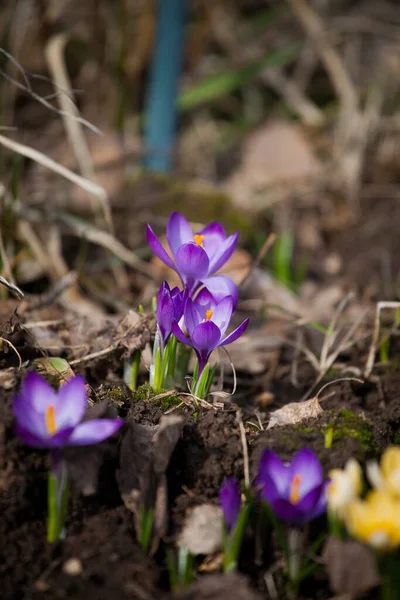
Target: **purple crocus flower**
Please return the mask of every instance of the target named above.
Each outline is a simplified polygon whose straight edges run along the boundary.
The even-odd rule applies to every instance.
[[[261,496],[269,505],[274,514],[280,519],[289,522],[294,525],[301,526],[325,512],[327,500],[326,491],[329,481],[324,481],[322,468],[319,459],[311,450],[304,448],[296,453],[290,464],[285,465],[277,455],[268,450],[264,451],[260,461],[257,482],[257,486],[260,490]]]
[[[190,294],[199,283],[218,271],[232,255],[237,245],[238,232],[227,237],[221,223],[215,222],[207,226],[197,233],[193,232],[188,222],[183,215],[177,212],[173,212],[168,221],[166,234],[168,242],[173,258],[171,259],[150,226],[147,224],[147,239],[150,247],[156,256],[168,266],[178,273],[184,285],[188,287]]]
[[[201,374],[213,350],[219,346],[224,346],[233,342],[241,336],[247,327],[249,319],[246,319],[232,332],[228,336],[224,337],[230,322],[233,310],[233,301],[232,296],[227,296],[215,304],[215,308],[203,310],[197,303],[190,298],[187,299],[184,311],[184,323],[190,338],[189,340],[175,321],[172,326],[172,332],[179,341],[191,347],[195,350],[199,364],[199,375]]]
[[[236,479],[231,477],[225,480],[219,492],[219,500],[227,527],[229,531],[233,529],[237,521],[240,512],[241,504],[241,495],[239,485]]]
[[[201,290],[207,289],[212,296],[215,301],[218,302],[227,296],[232,296],[234,309],[236,308],[238,301],[238,287],[229,277],[221,275],[217,275],[210,277],[203,280],[201,282],[204,286]],[[199,294],[196,294],[195,299],[197,300]]]
[[[167,282],[165,280],[161,286],[158,294],[157,301],[156,317],[158,325],[164,345],[167,343],[172,332],[172,324],[174,321],[178,322],[182,318],[185,302],[187,298],[187,287],[181,292],[177,286],[171,290]]]
[[[25,379],[19,396],[15,397],[13,405],[14,414],[17,422],[16,429],[16,434],[26,445],[38,448],[48,448],[54,451],[59,448],[69,445],[88,445],[100,442],[117,432],[123,423],[123,419],[94,419],[81,422],[87,405],[87,395],[84,378],[77,376],[73,377],[56,392],[52,388],[45,380],[34,372],[30,372]]]

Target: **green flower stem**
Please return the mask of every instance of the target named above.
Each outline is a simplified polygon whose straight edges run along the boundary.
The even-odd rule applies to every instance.
[[[170,379],[174,380],[175,376],[176,362],[178,342],[177,338],[172,334],[167,344],[170,346],[170,353],[167,368],[167,375]]]
[[[185,377],[188,373],[189,362],[192,355],[192,348],[189,347],[179,342],[178,347],[178,356],[176,365],[175,378],[175,382],[183,388],[185,384]]]
[[[149,549],[152,535],[154,518],[154,509],[148,509],[143,505],[141,505],[139,513],[139,544],[143,552],[147,553]]]
[[[377,560],[382,582],[380,594],[381,600],[398,600],[399,596],[400,584],[399,556],[397,552],[380,555]]]
[[[248,505],[244,505],[241,509],[235,525],[232,531],[228,532],[225,526],[224,534],[223,549],[224,547],[223,564],[223,569],[225,573],[233,572],[236,570],[241,547],[247,522],[249,509]]]
[[[202,399],[205,397],[208,384],[208,380],[210,372],[210,367],[208,363],[207,363],[202,372],[200,376],[196,379],[194,379],[195,383],[194,388],[193,395],[198,398]],[[194,375],[195,378],[195,372]]]
[[[52,458],[53,464],[52,470],[49,472],[48,481],[48,515],[47,542],[52,543],[65,536],[65,524],[67,509],[69,486],[67,470],[65,462],[59,457],[58,453],[53,452]]]
[[[129,387],[133,393],[137,388],[137,382],[140,364],[141,355],[141,351],[135,351],[132,357],[130,366]]]
[[[291,528],[288,533],[288,575],[292,585],[297,587],[299,580],[301,565],[303,545],[303,532],[295,528]]]

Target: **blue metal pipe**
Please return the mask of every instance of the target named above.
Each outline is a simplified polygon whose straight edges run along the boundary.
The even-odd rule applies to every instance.
[[[151,69],[146,107],[144,136],[145,146],[145,156],[144,165],[146,169],[155,172],[167,172],[171,169],[177,120],[177,93],[182,60],[186,11],[186,0],[158,0],[156,40]]]

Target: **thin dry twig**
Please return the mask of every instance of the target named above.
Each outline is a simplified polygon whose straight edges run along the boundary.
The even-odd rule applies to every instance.
[[[22,365],[22,359],[18,351],[15,347],[8,339],[1,337],[0,338],[1,341],[6,343],[13,349],[19,360],[19,365],[18,369],[21,369]]]
[[[275,242],[277,238],[277,234],[271,233],[267,237],[262,246],[258,254],[252,264],[248,272],[244,276],[240,282],[239,281],[238,287],[241,288],[245,287],[249,280],[253,271],[258,267],[263,259]]]
[[[239,410],[236,415],[239,427],[241,441],[243,453],[244,469],[244,480],[246,489],[250,489],[250,478],[249,459],[247,443],[245,430],[243,422],[242,417],[241,411]]]
[[[7,289],[9,289],[20,301],[24,297],[24,293],[17,286],[12,283],[9,282],[4,278],[0,276],[0,284],[4,285]]]
[[[0,75],[10,83],[19,89],[25,92],[38,102],[42,104],[50,110],[76,121],[99,135],[103,135],[100,130],[88,121],[78,116],[63,112],[47,101],[57,94],[67,94],[67,92],[61,88],[53,95],[43,98],[34,92],[30,84],[27,72],[23,68],[12,55],[2,48],[0,48],[0,53],[6,56],[13,64],[21,74],[25,82],[25,86],[8,75],[4,70],[0,69]],[[49,80],[46,77],[34,74],[29,74],[29,76],[40,79]]]
[[[67,90],[68,94],[58,96],[58,101],[62,110],[62,116],[64,125],[81,173],[86,180],[95,181],[95,173],[89,149],[80,123],[75,119],[69,119],[70,114],[76,118],[79,114],[76,105],[72,99],[73,95],[72,88],[65,64],[64,53],[65,47],[68,40],[66,34],[63,33],[52,36],[46,45],[45,54],[48,65],[54,80],[59,88]],[[112,231],[112,223],[111,212],[107,194],[97,197],[101,204],[103,215],[106,223],[110,231]],[[94,204],[92,206],[94,212],[97,211],[98,206]]]
[[[324,113],[319,109],[315,103],[310,100],[296,84],[294,81],[286,77],[281,69],[277,68],[268,68],[261,75],[262,79],[277,93],[281,96],[291,110],[298,115],[305,125],[312,127],[319,127],[323,125],[326,119]]]
[[[15,282],[8,257],[4,244],[3,237],[2,233],[0,228],[0,254],[3,272],[8,281],[15,287]]]
[[[364,371],[364,377],[369,378],[373,368],[375,360],[375,354],[376,354],[379,337],[380,329],[380,318],[381,310],[386,309],[393,309],[395,310],[400,308],[400,302],[392,301],[379,301],[376,306],[373,334],[372,338],[369,352],[366,364]]]
[[[95,196],[102,200],[104,200],[107,196],[104,188],[84,178],[58,163],[41,152],[33,148],[10,139],[0,134],[0,144],[16,153],[26,157],[57,173],[68,180],[77,185],[90,194]]]
[[[64,213],[58,213],[56,217],[74,230],[78,236],[82,237],[93,243],[97,244],[107,249],[113,254],[140,273],[150,278],[157,279],[157,274],[153,266],[143,261],[139,258],[128,248],[120,242],[110,233],[102,230],[91,224]]]
[[[287,0],[291,6],[305,30],[312,40],[330,78],[333,86],[338,97],[341,101],[342,107],[347,111],[353,112],[356,108],[358,104],[358,94],[354,85],[341,57],[330,43],[326,31],[323,21],[306,0]]]

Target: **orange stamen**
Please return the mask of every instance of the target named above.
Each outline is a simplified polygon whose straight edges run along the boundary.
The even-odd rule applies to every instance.
[[[194,240],[196,244],[197,244],[201,247],[203,247],[203,241],[205,236],[204,235],[196,234],[194,236]]]
[[[54,435],[56,432],[55,411],[55,407],[54,405],[50,405],[47,409],[45,415],[45,421],[47,430],[50,435]]]
[[[297,475],[293,478],[290,494],[290,501],[292,504],[296,504],[300,501],[300,496],[299,489],[301,481],[301,476]]]
[[[206,310],[206,319],[204,320],[208,321],[210,320],[213,314],[213,311],[211,310]]]

